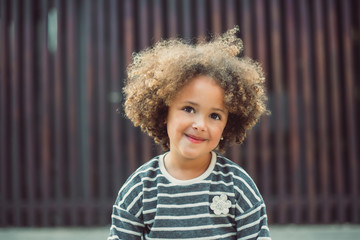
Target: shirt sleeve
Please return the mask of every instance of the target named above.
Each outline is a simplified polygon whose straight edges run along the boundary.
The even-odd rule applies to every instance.
[[[133,174],[125,183],[120,190],[112,210],[110,232],[108,240],[118,239],[131,240],[135,240],[142,239],[145,228],[142,216],[142,212],[143,208],[142,203],[142,198],[143,192],[141,178],[137,174]]]
[[[112,223],[108,240],[118,239],[133,240],[138,240],[142,239],[143,233],[145,227],[141,220],[128,212],[117,205],[114,205],[113,208],[112,217],[111,215]]]
[[[239,211],[238,206],[236,211],[237,213],[236,221],[237,233],[237,240],[271,240],[268,226],[267,221],[266,207],[263,201],[261,201],[249,209],[245,212]]]

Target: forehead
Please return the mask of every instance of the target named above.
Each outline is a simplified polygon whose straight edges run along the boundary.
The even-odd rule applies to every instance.
[[[201,103],[207,105],[214,105],[217,107],[225,108],[224,105],[224,90],[217,83],[213,78],[203,75],[195,77],[188,82],[185,86],[183,86],[177,94],[173,102],[174,103],[178,103],[184,101],[189,101],[197,103]]]

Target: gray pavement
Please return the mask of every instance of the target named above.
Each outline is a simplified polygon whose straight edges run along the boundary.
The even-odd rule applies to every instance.
[[[271,235],[273,240],[360,240],[360,225],[288,225],[284,226],[270,226]]]
[[[317,239],[326,240],[360,240],[360,225],[284,225],[275,225],[270,227],[271,234],[273,240],[319,240]],[[106,240],[108,232],[108,227],[104,227],[100,228],[0,228],[0,240],[18,240],[22,239],[33,240],[77,240],[81,239],[92,240]]]

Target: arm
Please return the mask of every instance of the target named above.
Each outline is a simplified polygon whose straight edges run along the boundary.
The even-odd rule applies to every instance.
[[[236,219],[237,235],[237,239],[242,240],[271,240],[268,227],[266,211],[264,202],[262,200],[245,212],[244,213],[238,205],[236,207]]]
[[[112,223],[108,240],[116,239],[133,240],[142,239],[143,234],[145,227],[142,217],[142,196],[143,192],[141,178],[136,175],[132,175],[121,188],[118,195],[114,205],[111,217]]]
[[[113,208],[112,217],[111,215],[112,223],[108,240],[117,239],[134,240],[138,240],[142,239],[143,232],[145,227],[141,220],[120,207],[114,204]]]

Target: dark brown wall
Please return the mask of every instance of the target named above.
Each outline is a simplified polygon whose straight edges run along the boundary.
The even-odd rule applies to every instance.
[[[149,138],[133,127],[123,115],[121,90],[125,76],[125,69],[134,51],[138,51],[163,38],[181,37],[194,43],[198,36],[209,39],[210,33],[219,34],[238,24],[245,47],[244,54],[261,62],[266,73],[271,115],[265,118],[249,133],[245,144],[229,149],[226,155],[246,169],[257,183],[267,203],[271,223],[360,223],[359,129],[360,105],[360,0],[187,0],[103,0],[97,1],[77,0],[0,0],[0,226],[89,226],[109,224],[111,206],[122,183],[140,164],[161,152]]]

